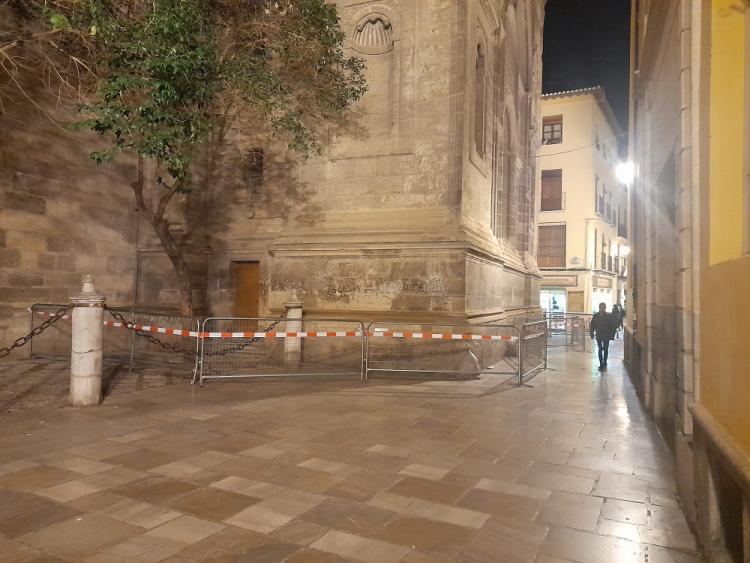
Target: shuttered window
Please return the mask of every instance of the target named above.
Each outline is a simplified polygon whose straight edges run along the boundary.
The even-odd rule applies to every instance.
[[[566,225],[539,225],[538,263],[539,267],[565,267],[566,263]]]
[[[544,170],[542,173],[541,196],[541,211],[554,211],[563,209],[562,174],[562,170]]]
[[[556,116],[548,116],[543,118],[543,144],[560,144],[563,140],[563,115],[558,115]]]

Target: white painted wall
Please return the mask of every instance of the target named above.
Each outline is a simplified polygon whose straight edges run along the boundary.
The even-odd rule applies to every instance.
[[[627,199],[626,187],[617,181],[615,171],[619,158],[617,146],[618,131],[610,123],[595,96],[600,95],[597,90],[574,94],[542,97],[541,112],[543,117],[563,115],[563,142],[559,144],[543,145],[538,154],[536,185],[540,188],[543,170],[562,169],[563,209],[559,211],[541,211],[541,197],[538,210],[539,226],[548,223],[566,223],[566,269],[544,269],[546,275],[577,274],[578,287],[568,287],[569,291],[584,291],[586,299],[585,310],[590,311],[602,300],[610,306],[617,301],[617,279],[612,279],[612,292],[597,292],[593,295],[593,278],[595,271],[601,269],[600,256],[603,235],[607,242],[607,254],[615,257],[628,242],[618,236],[617,217],[611,222],[596,212],[596,177],[599,176],[599,190],[606,188],[610,198],[610,205],[625,212]],[[593,243],[596,231],[596,249]]]

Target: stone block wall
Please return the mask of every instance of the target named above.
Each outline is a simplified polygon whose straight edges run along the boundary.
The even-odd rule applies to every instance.
[[[260,265],[260,314],[278,314],[295,291],[310,315],[367,318],[436,318],[490,320],[536,306],[539,281],[530,238],[522,233],[533,231],[533,187],[520,181],[532,173],[523,158],[512,159],[516,195],[502,220],[517,223],[504,239],[492,224],[500,211],[491,207],[498,186],[497,137],[516,129],[535,130],[537,108],[542,1],[481,3],[435,0],[430,2],[341,0],[337,2],[350,53],[366,58],[370,91],[342,122],[320,127],[322,155],[306,160],[294,158],[280,139],[256,136],[257,127],[239,122],[195,161],[193,193],[177,199],[170,217],[178,240],[187,247],[194,278],[196,312],[227,315],[233,308],[232,262],[257,261]],[[28,322],[22,309],[34,301],[66,301],[84,273],[91,273],[110,303],[133,304],[148,308],[175,307],[178,287],[172,269],[147,223],[135,219],[129,185],[136,175],[131,162],[97,167],[88,160],[89,142],[83,135],[58,129],[28,109],[3,118],[0,238],[0,307],[10,321],[0,321],[0,337],[17,335]],[[483,23],[488,57],[486,136],[483,160],[476,167],[473,101],[476,21]],[[526,136],[509,135],[514,155],[534,153],[537,133]],[[523,74],[526,93],[509,96],[498,85],[500,68],[507,86]],[[260,182],[248,165],[248,155],[260,148],[264,156]],[[498,41],[505,41],[514,48],[500,49]],[[520,25],[525,33],[510,33]]]
[[[132,303],[135,274],[135,235],[132,196],[128,183],[133,180],[134,168],[127,161],[97,166],[87,155],[97,147],[95,139],[82,132],[71,132],[56,124],[29,105],[7,104],[5,113],[0,116],[0,295],[0,343],[4,345],[28,331],[30,324],[27,308],[36,302],[67,303],[70,295],[80,290],[81,279],[84,274],[93,274],[98,289],[106,295],[110,304]],[[68,121],[71,116],[56,111],[54,118]]]

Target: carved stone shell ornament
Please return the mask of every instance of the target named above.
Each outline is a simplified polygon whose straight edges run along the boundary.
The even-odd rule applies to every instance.
[[[362,18],[355,28],[353,36],[353,48],[360,53],[372,55],[380,54],[388,52],[393,49],[393,30],[390,22],[388,18],[382,14],[372,13]]]

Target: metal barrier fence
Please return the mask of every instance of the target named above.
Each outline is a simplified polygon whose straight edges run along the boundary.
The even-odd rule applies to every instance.
[[[111,308],[104,311],[103,354],[106,359],[128,364],[129,370],[156,368],[187,377],[193,374],[197,363],[200,323],[198,318],[118,308]],[[30,353],[32,358],[56,359],[69,361],[71,353],[71,333],[70,312],[63,319],[32,340]],[[57,311],[67,306],[58,304],[35,304],[30,308],[32,329]],[[157,337],[152,340],[139,336],[136,331],[125,328],[120,321],[111,315],[109,311],[139,328],[139,332]],[[193,331],[193,336],[179,333]]]
[[[363,322],[333,319],[220,318],[205,319],[201,332],[200,357],[195,379],[202,384],[205,380],[225,378],[312,376],[355,376],[364,381],[364,361],[365,339]]]
[[[267,377],[314,376],[357,377],[364,382],[370,377],[385,377],[410,373],[421,376],[474,377],[493,374],[513,377],[521,384],[546,367],[548,330],[547,321],[527,322],[518,326],[508,324],[484,325],[389,322],[372,322],[367,327],[360,321],[336,319],[303,319],[210,317],[201,322],[198,318],[126,309],[105,310],[103,341],[104,358],[128,364],[130,371],[141,369],[157,369],[184,376],[192,375],[194,383],[215,379]],[[32,357],[70,359],[71,325],[68,316],[32,340]],[[56,304],[36,304],[30,308],[32,328],[65,306]],[[127,322],[135,326],[128,330]]]
[[[589,334],[592,315],[573,315],[568,319],[570,338],[570,345],[574,347],[579,347],[584,351],[591,351],[591,340]]]
[[[190,331],[195,334],[200,332],[201,323],[199,318],[170,314],[136,311],[119,311],[127,320],[137,326],[144,327],[141,332],[151,334],[158,338],[154,341],[141,337],[132,330],[124,331],[128,333],[131,340],[131,350],[130,361],[131,369],[141,367],[167,367],[179,373],[194,374],[197,366],[199,351],[199,339],[195,336],[189,336]],[[151,328],[157,327],[158,331]]]
[[[561,314],[546,314],[545,318],[548,324],[549,338],[548,346],[553,347],[579,347],[584,351],[590,350],[590,346],[588,336],[588,332],[592,315],[583,313],[572,313]]]
[[[460,377],[474,377],[484,374],[505,374],[520,377],[518,351],[520,332],[517,327],[510,325],[473,325],[421,324],[397,322],[372,322],[367,329],[367,342],[365,358],[365,375],[368,379],[372,373],[397,374],[409,373],[427,375],[448,375]]]
[[[549,327],[547,320],[541,320],[524,324],[521,330],[521,343],[520,348],[521,352],[519,372],[519,384],[523,384],[542,371],[547,368],[547,355]]]

